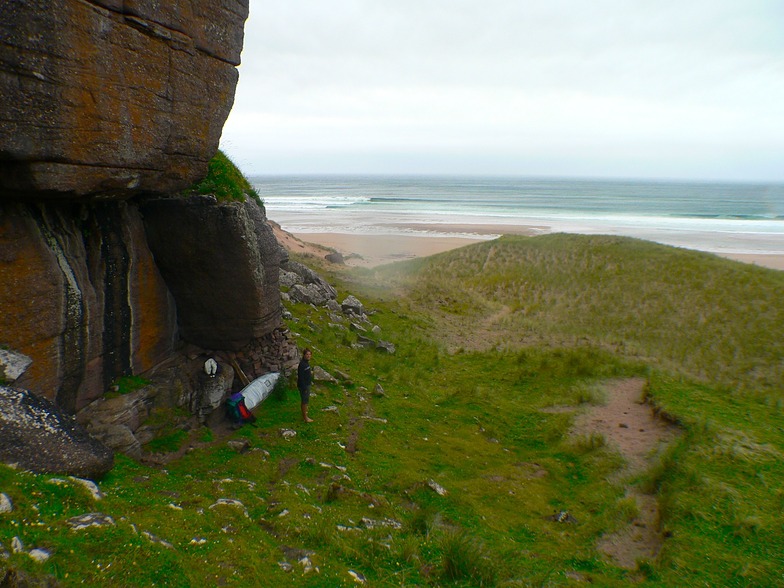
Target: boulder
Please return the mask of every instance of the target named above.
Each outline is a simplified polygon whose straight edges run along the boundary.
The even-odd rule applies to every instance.
[[[290,260],[285,260],[281,265],[282,270],[290,274],[294,274],[297,278],[287,276],[287,280],[292,280],[291,290],[289,292],[291,299],[299,302],[312,303],[318,306],[326,304],[331,300],[335,300],[337,296],[337,290],[314,271],[300,263]]]
[[[326,308],[332,313],[338,313],[342,311],[340,304],[334,299],[329,299],[325,305]],[[339,315],[335,314],[335,319],[338,320],[340,319]]]
[[[279,288],[279,265],[285,255],[267,223],[264,208],[254,201],[219,203],[212,196],[196,196],[188,198],[158,198],[144,202],[142,206],[148,242],[159,268],[176,302],[181,338],[205,349],[239,350],[253,339],[268,334],[281,324],[281,310]]]
[[[291,300],[302,303],[320,306],[326,303],[330,294],[318,285],[312,284],[296,284],[292,286],[288,293]]]
[[[73,417],[65,414],[49,401],[22,389],[0,386],[0,461],[39,473],[65,474],[89,478],[99,478],[109,471],[113,465],[113,455],[112,451],[92,437],[87,432]]]
[[[361,318],[364,314],[364,309],[362,304],[357,298],[350,294],[341,304],[341,308],[344,314]]]
[[[325,259],[331,263],[341,265],[345,265],[345,261],[344,257],[341,253],[337,252],[333,252],[326,255]]]
[[[281,267],[279,274],[279,283],[282,288],[290,288],[296,284],[303,284],[304,282],[301,276],[300,276],[294,272],[287,271]]]
[[[127,425],[101,423],[89,426],[89,430],[92,435],[114,451],[137,459],[142,456],[142,445],[140,440]]]
[[[358,335],[356,344],[354,345],[358,348],[373,348],[376,346],[376,342],[372,339],[368,337],[362,335]]]
[[[386,341],[380,340],[376,342],[376,349],[386,352],[393,355],[396,351],[395,345]]]
[[[80,411],[77,416],[79,422],[85,424],[88,428],[102,426],[122,426],[132,431],[136,431],[149,415],[153,402],[154,389],[150,386],[111,398],[102,398],[98,399]]]
[[[314,381],[321,382],[338,383],[338,380],[332,375],[321,367],[319,366],[313,366],[313,377]]]
[[[248,14],[248,0],[173,0],[169,2],[100,0],[4,0],[0,5],[0,38],[4,39],[0,67],[0,195],[18,198],[93,197],[124,199],[141,192],[167,193],[182,190],[206,174],[207,164],[216,151],[224,123],[232,107],[243,40],[243,26]]]

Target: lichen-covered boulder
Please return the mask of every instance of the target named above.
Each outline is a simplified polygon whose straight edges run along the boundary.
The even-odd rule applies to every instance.
[[[64,474],[88,478],[100,478],[112,468],[114,459],[112,451],[92,437],[69,415],[65,414],[49,401],[22,389],[0,386],[0,461],[34,472]]]
[[[321,306],[336,298],[337,294],[335,288],[314,271],[301,263],[286,259],[281,265],[280,275],[286,280],[286,284],[290,284],[289,296],[293,301]]]

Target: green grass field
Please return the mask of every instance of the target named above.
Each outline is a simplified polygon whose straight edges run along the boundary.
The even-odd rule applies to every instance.
[[[0,489],[14,502],[14,511],[0,515],[0,543],[9,553],[15,536],[29,549],[40,547],[53,553],[47,562],[36,563],[25,553],[10,553],[0,566],[55,577],[62,585],[151,586],[357,586],[360,576],[368,586],[622,586],[784,586],[784,273],[631,239],[552,235],[534,238],[506,237],[428,258],[368,270],[327,268],[305,259],[338,287],[340,300],[350,292],[363,301],[382,339],[395,343],[395,355],[355,347],[357,334],[322,309],[292,304],[289,326],[300,346],[314,349],[313,365],[349,375],[349,382],[315,385],[309,426],[298,422],[298,395],[292,383],[256,410],[258,421],[222,439],[204,428],[189,434],[200,447],[163,467],[149,467],[123,457],[99,486],[106,496],[98,502],[80,485],[0,467]],[[542,410],[554,406],[589,407],[600,400],[602,382],[631,376],[645,378],[652,402],[682,428],[682,435],[646,473],[618,477],[624,459],[599,438],[576,442],[569,434],[575,413]],[[664,542],[658,557],[626,570],[612,563],[596,547],[602,538],[628,524],[634,509],[625,493],[630,486],[659,499]],[[111,515],[114,525],[70,530],[67,519],[91,511]],[[226,444],[229,439],[247,439],[253,449],[240,455]],[[577,522],[559,523],[551,515],[566,510]],[[298,432],[292,439],[280,435],[282,428]]]

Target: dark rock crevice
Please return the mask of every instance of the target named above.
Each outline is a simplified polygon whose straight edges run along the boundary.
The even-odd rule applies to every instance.
[[[129,281],[130,259],[127,247],[118,228],[122,226],[122,217],[117,205],[102,204],[95,207],[95,217],[100,230],[100,251],[104,266],[103,283],[104,302],[103,365],[103,386],[108,390],[113,380],[119,376],[132,375],[131,348],[132,314],[129,301],[131,296],[131,290]]]
[[[84,295],[77,276],[78,270],[72,264],[73,256],[68,253],[69,246],[64,240],[69,240],[72,245],[79,246],[78,239],[74,239],[75,235],[64,226],[61,216],[54,211],[42,206],[28,208],[62,275],[62,310],[63,332],[61,338],[62,352],[62,366],[63,372],[60,385],[54,395],[55,401],[68,412],[72,413],[76,412],[76,400],[85,365],[86,313]]]

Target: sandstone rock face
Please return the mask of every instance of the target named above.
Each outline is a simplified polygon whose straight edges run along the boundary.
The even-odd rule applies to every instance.
[[[140,192],[166,193],[183,189],[205,175],[208,161],[214,155],[226,117],[233,103],[248,0],[4,0],[0,5],[0,176],[0,198],[82,197],[125,198]]]
[[[282,322],[279,292],[279,262],[284,255],[266,220],[264,209],[253,201],[218,204],[212,196],[186,198],[164,198],[147,201],[142,207],[149,244],[158,265],[176,301],[181,338],[205,349],[239,350],[254,339],[269,333]]]
[[[139,210],[125,202],[107,202],[88,205],[58,204],[0,204],[0,339],[0,343],[29,357],[33,361],[15,383],[55,402],[67,412],[73,413],[104,392],[116,377],[145,371],[164,359],[172,351],[176,338],[176,313],[173,300],[155,265],[147,245]]]
[[[91,437],[72,417],[64,414],[53,404],[22,389],[0,386],[0,461],[15,464],[19,467],[36,472],[67,474],[89,478],[100,477],[110,470],[114,460],[112,451]]]

